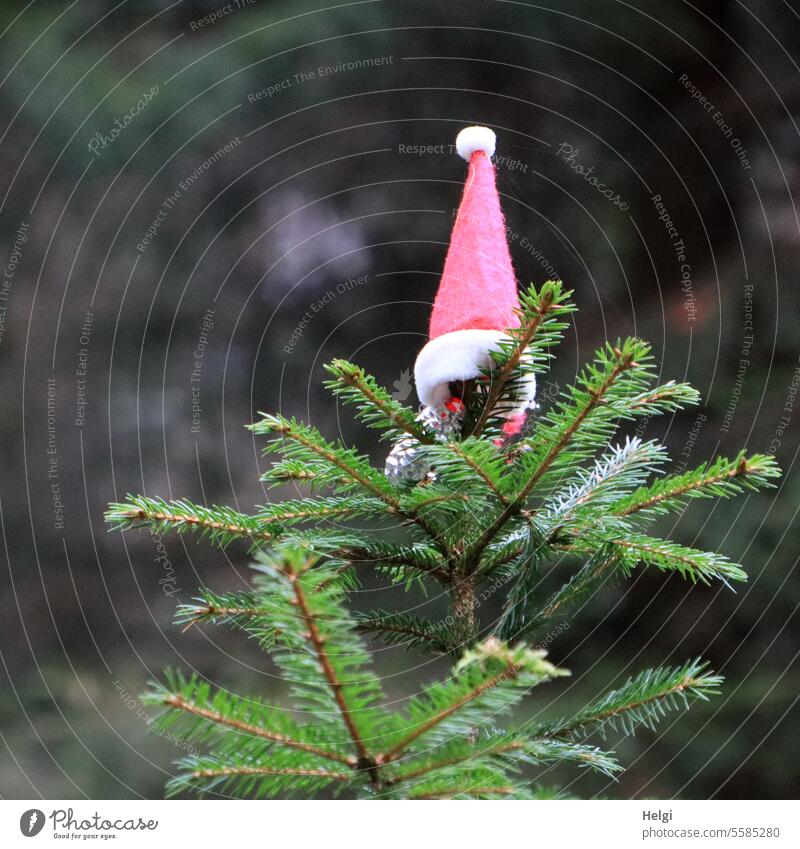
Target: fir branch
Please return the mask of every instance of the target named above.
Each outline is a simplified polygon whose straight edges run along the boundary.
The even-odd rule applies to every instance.
[[[269,618],[274,611],[274,607],[263,603],[262,597],[253,593],[235,593],[217,594],[207,589],[203,589],[200,596],[189,603],[178,604],[174,622],[183,626],[186,631],[193,626],[205,622],[229,625],[243,631],[256,638],[262,648],[269,648],[274,642],[279,632]]]
[[[582,710],[569,719],[540,725],[533,731],[534,736],[565,738],[577,734],[586,735],[598,730],[603,736],[609,728],[620,730],[629,735],[642,726],[652,729],[670,710],[689,709],[690,699],[707,700],[709,696],[717,693],[724,678],[707,671],[708,663],[695,659],[680,667],[651,669],[631,678],[621,687],[610,692],[597,702]]]
[[[486,576],[498,572],[509,579],[523,570],[529,572],[547,558],[552,552],[549,541],[545,539],[532,514],[522,511],[521,515],[525,522],[520,521],[519,526],[510,530],[506,528],[507,533],[502,538],[494,540],[485,550],[481,559],[479,574]]]
[[[341,473],[349,480],[391,506],[396,506],[396,500],[391,493],[391,488],[385,478],[373,469],[365,458],[361,457],[351,450],[328,442],[315,428],[282,416],[262,413],[262,419],[254,424],[247,426],[254,434],[273,435],[277,438],[265,450],[279,450],[289,459],[303,460],[310,456],[324,462],[329,467],[336,471],[335,480]],[[298,457],[293,457],[294,450],[292,444],[297,449]]]
[[[599,548],[605,545],[619,557],[629,572],[640,563],[654,566],[663,572],[676,572],[693,583],[710,584],[711,580],[717,579],[726,583],[730,580],[743,582],[747,580],[747,575],[740,565],[731,562],[724,555],[692,548],[659,538],[638,534],[630,534],[625,538],[605,537],[594,539],[591,533],[577,534],[572,542],[555,543],[554,548],[575,554],[592,556]]]
[[[353,758],[341,755],[333,751],[280,734],[250,723],[241,721],[216,711],[211,710],[186,700],[178,694],[171,693],[163,698],[163,704],[170,708],[189,713],[215,724],[229,727],[241,732],[259,737],[274,743],[300,750],[319,757],[354,767],[357,761]]]
[[[335,359],[324,368],[334,377],[323,384],[346,403],[357,407],[356,416],[370,427],[384,430],[384,438],[396,438],[400,435],[410,435],[423,444],[433,443],[433,436],[420,424],[412,410],[399,403],[369,375],[361,368],[343,359]]]
[[[574,393],[574,410],[566,410],[562,422],[557,422],[556,439],[515,497],[514,503],[518,504],[524,501],[553,463],[561,451],[566,447],[583,424],[604,401],[610,390],[622,375],[640,366],[638,360],[643,360],[649,351],[648,347],[630,338],[619,349],[608,345],[608,350],[600,357],[598,367],[588,372],[584,379],[586,388],[585,393]]]
[[[307,484],[312,490],[330,486],[346,486],[351,482],[349,478],[343,477],[332,477],[327,469],[320,464],[316,466],[306,461],[290,460],[275,461],[269,470],[260,475],[260,481],[274,487],[288,483],[298,483]]]
[[[630,338],[615,346],[608,345],[597,353],[595,362],[586,367],[575,383],[552,408],[539,419],[534,435],[523,442],[517,465],[519,470],[511,479],[512,488],[527,488],[526,495],[534,492],[545,493],[552,485],[562,483],[562,478],[608,443],[621,422],[640,416],[650,416],[676,410],[698,401],[698,393],[687,384],[677,384],[672,381],[654,389],[649,388],[655,378],[653,359],[649,346],[639,340]]]
[[[543,509],[541,521],[546,525],[559,529],[577,515],[585,515],[589,511],[594,514],[601,513],[612,503],[617,502],[621,496],[641,483],[666,460],[665,448],[655,441],[642,442],[639,438],[627,438],[622,444],[612,446],[596,461],[590,470],[578,469],[575,481],[549,500]]]
[[[376,498],[360,497],[332,497],[330,498],[310,498],[261,506],[257,515],[258,520],[271,523],[301,523],[307,521],[318,521],[331,518],[349,519],[359,515],[373,516],[387,510],[385,502]]]
[[[404,765],[404,769],[385,782],[387,786],[394,786],[420,778],[433,772],[451,771],[453,767],[464,767],[470,769],[485,762],[491,763],[496,761],[501,768],[516,768],[522,765],[542,766],[570,761],[610,776],[622,769],[613,757],[594,746],[555,739],[530,739],[515,733],[501,733],[491,735],[487,741],[478,740],[474,743],[456,742],[443,747],[433,755],[424,758],[420,764],[414,760]]]
[[[401,644],[407,648],[422,646],[446,654],[454,647],[446,639],[447,630],[442,623],[435,623],[409,614],[378,610],[367,614],[357,614],[354,620],[354,627],[357,632],[382,637],[386,645],[397,645]]]
[[[691,498],[728,497],[750,490],[774,486],[773,481],[782,474],[772,455],[757,454],[747,457],[743,451],[733,459],[719,458],[712,463],[705,463],[696,469],[677,475],[673,475],[641,488],[615,505],[613,511],[615,515],[622,516],[641,514],[650,518],[675,510],[682,509]]]
[[[454,676],[447,681],[429,688],[423,697],[413,700],[409,706],[413,724],[412,730],[408,731],[376,758],[378,764],[387,764],[397,759],[416,741],[458,713],[460,725],[483,717],[484,709],[493,715],[501,712],[522,696],[520,692],[551,678],[568,673],[555,667],[544,659],[546,652],[530,649],[523,643],[511,649],[496,638],[489,638],[474,649],[466,653],[454,669]],[[499,695],[478,706],[478,713],[474,715],[466,709],[473,703],[478,703],[497,690]]]
[[[471,548],[467,558],[477,559],[512,516],[523,508],[528,497],[542,477],[585,422],[600,405],[620,377],[640,365],[637,359],[644,360],[650,349],[638,340],[629,339],[619,348],[609,346],[599,353],[597,365],[588,369],[583,377],[584,391],[574,390],[572,406],[566,405],[560,416],[555,418],[552,425],[553,433],[552,442],[527,479],[512,496],[505,508],[483,532]]]
[[[678,383],[674,381],[670,381],[654,389],[642,392],[627,399],[628,413],[643,416],[660,415],[667,412],[673,412],[688,406],[696,405],[699,401],[699,393],[689,383]]]
[[[341,781],[351,781],[352,775],[348,773],[337,773],[321,769],[283,769],[260,766],[249,767],[241,766],[224,766],[211,769],[207,768],[195,770],[192,774],[192,778],[209,778],[250,775],[270,775],[293,776],[316,777]]]
[[[209,756],[226,766],[267,765],[274,768],[320,768],[331,762],[343,764],[355,770],[356,759],[347,754],[349,740],[337,724],[320,717],[312,724],[299,725],[287,711],[256,699],[239,697],[223,689],[212,689],[209,684],[196,676],[187,679],[178,673],[167,671],[165,685],[154,684],[152,690],[143,696],[143,703],[162,709],[152,720],[152,724],[160,733],[175,735],[193,744],[206,744],[210,750]]]
[[[428,484],[424,487],[415,487],[408,493],[400,497],[401,509],[408,512],[421,511],[436,507],[442,507],[447,510],[455,511],[463,509],[464,504],[471,501],[469,494],[461,492],[453,492],[439,487],[435,484]]]
[[[386,782],[390,786],[395,786],[399,784],[417,779],[430,773],[465,764],[470,764],[480,758],[493,755],[503,755],[522,747],[522,743],[510,742],[487,747],[481,750],[477,750],[468,744],[460,747],[459,753],[447,757],[443,759],[434,760],[399,774]]]
[[[411,793],[407,798],[411,800],[424,800],[466,798],[482,798],[507,797],[519,793],[519,788],[513,785],[490,785],[482,786],[469,784],[460,786],[445,786],[430,790]]]
[[[624,557],[634,565],[639,561],[654,566],[663,571],[674,571],[693,582],[699,581],[708,585],[712,579],[742,581],[747,581],[747,575],[739,565],[732,563],[721,554],[694,549],[664,540],[643,535],[631,535],[626,538],[614,540],[610,545],[622,550]]]
[[[163,499],[129,494],[127,502],[110,504],[105,516],[112,529],[122,530],[148,528],[154,533],[173,531],[180,533],[193,532],[209,537],[214,543],[223,548],[236,539],[264,542],[273,541],[277,535],[277,528],[257,517],[246,515],[223,506],[203,507],[185,499],[168,501]]]
[[[230,756],[216,755],[195,756],[183,758],[178,764],[183,770],[167,784],[167,793],[171,796],[188,788],[205,792],[215,791],[218,795],[230,788],[234,790],[234,796],[260,798],[301,792],[304,797],[324,791],[332,785],[338,789],[352,783],[357,775],[355,771],[342,772],[304,762],[296,757],[276,759],[273,751],[267,763],[257,756],[238,757],[234,751]],[[295,756],[308,757],[300,753],[292,752]]]
[[[471,702],[479,698],[505,681],[514,680],[520,671],[514,666],[507,666],[505,670],[481,682],[470,689],[458,699],[420,724],[382,755],[378,757],[380,763],[388,763],[397,758],[414,742],[421,736],[467,706]]]
[[[355,722],[343,693],[343,684],[338,677],[325,646],[325,640],[319,629],[316,617],[309,604],[297,571],[287,562],[280,567],[290,582],[300,614],[306,624],[309,637],[325,676],[330,686],[344,723],[353,741],[360,761],[371,760],[360,731]]]
[[[249,427],[252,432],[259,434],[276,434],[279,438],[275,447],[281,447],[285,455],[290,455],[291,448],[280,444],[285,440],[300,447],[302,455],[298,460],[309,454],[322,460],[377,498],[384,502],[391,511],[408,519],[418,525],[438,547],[442,547],[439,532],[425,518],[415,511],[404,511],[398,498],[384,476],[372,468],[365,458],[359,456],[353,451],[328,443],[316,429],[281,416],[262,414],[262,419]]]
[[[527,629],[527,613],[530,601],[534,596],[541,577],[541,564],[553,551],[548,542],[544,540],[533,521],[529,520],[530,526],[519,554],[502,572],[502,576],[513,582],[506,596],[501,617],[493,629],[502,639],[515,640]]]
[[[527,371],[540,371],[551,357],[548,349],[560,340],[562,330],[567,326],[560,319],[574,311],[574,306],[570,303],[571,291],[564,291],[560,281],[547,281],[538,292],[533,285],[521,296],[520,327],[509,330],[509,343],[502,347],[495,358],[498,362],[492,371],[490,387],[480,415],[470,435],[477,437],[482,434],[498,404],[507,392],[508,384],[513,380],[527,359]]]
[[[520,636],[528,630],[537,627],[554,616],[563,614],[565,608],[573,607],[583,601],[593,592],[617,576],[627,577],[630,573],[625,560],[608,545],[601,545],[577,572],[547,599],[545,603],[537,613],[531,617],[528,627],[520,632]]]
[[[330,555],[340,558],[354,566],[363,566],[370,565],[398,580],[404,580],[409,571],[419,576],[433,577],[443,583],[449,583],[451,576],[448,570],[448,563],[438,548],[422,543],[403,545],[363,539],[365,540],[351,540],[340,546],[334,545],[327,549]],[[315,539],[315,548],[319,548]]]
[[[503,453],[491,442],[470,436],[459,442],[438,443],[425,450],[425,454],[436,471],[438,480],[460,491],[466,490],[476,492],[476,484],[480,484],[504,506],[508,504],[508,500],[501,490],[502,480],[507,460]],[[475,494],[482,494],[479,489]]]

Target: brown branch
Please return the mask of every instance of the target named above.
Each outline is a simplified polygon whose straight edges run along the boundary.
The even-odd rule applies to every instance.
[[[410,435],[422,444],[432,444],[434,440],[422,428],[418,428],[415,422],[411,421],[385,405],[382,399],[375,393],[364,379],[362,374],[354,373],[337,374],[336,379],[339,384],[348,385],[356,389],[369,401],[381,410],[391,423]]]
[[[454,573],[450,588],[451,610],[454,621],[454,646],[452,652],[457,653],[459,646],[469,644],[474,637],[476,626],[476,583],[474,574],[460,574]]]
[[[284,482],[295,481],[308,481],[312,482],[317,480],[324,479],[326,476],[321,473],[307,470],[298,470],[294,472],[290,472],[286,470],[274,469],[270,469],[262,476],[262,480],[271,479]],[[350,483],[349,479],[344,477],[336,479],[337,483]]]
[[[436,530],[424,519],[415,512],[402,509],[399,500],[369,479],[360,474],[348,464],[341,461],[335,454],[307,439],[295,431],[288,425],[281,425],[276,431],[306,447],[340,469],[382,501],[396,514],[401,515],[420,526],[433,540],[439,549],[443,549]]]
[[[458,443],[448,443],[448,448],[459,457],[479,476],[494,495],[500,500],[503,505],[507,505],[509,500],[496,486],[480,465],[475,462],[474,459],[461,449]]]
[[[713,475],[688,483],[683,486],[657,494],[642,502],[633,504],[622,510],[616,511],[614,515],[625,516],[653,506],[668,498],[676,498],[706,486],[712,485],[736,478],[746,476],[750,471],[744,456],[734,469],[721,474]]]
[[[212,605],[207,605],[204,609],[198,609],[195,618],[201,618],[207,616],[255,616],[266,615],[271,612],[269,608],[263,607],[219,607]]]
[[[408,799],[418,800],[422,800],[442,798],[448,798],[461,793],[467,793],[473,795],[486,795],[491,794],[510,795],[516,792],[516,788],[509,786],[500,786],[496,787],[488,786],[474,787],[456,788],[444,790],[430,791],[425,793],[409,795]]]
[[[371,761],[368,750],[354,721],[342,691],[343,687],[337,676],[324,644],[324,639],[317,626],[316,619],[308,604],[307,598],[296,573],[289,567],[284,567],[284,573],[291,584],[299,610],[307,625],[309,637],[316,653],[324,674],[330,686],[345,725],[356,748],[359,762]]]
[[[198,770],[192,773],[193,778],[208,778],[239,775],[257,775],[261,774],[270,775],[305,776],[316,777],[345,781],[352,779],[352,774],[332,772],[320,769],[285,769],[262,767],[226,767],[218,769],[208,769]]]
[[[260,737],[267,740],[312,754],[353,767],[355,766],[356,760],[329,750],[282,735],[243,721],[229,718],[217,712],[206,709],[185,700],[179,695],[173,694],[165,699],[164,704],[172,708],[181,710],[218,724],[234,728],[245,733]]]
[[[348,560],[351,565],[358,565],[366,562],[379,561],[388,565],[406,566],[436,578],[443,583],[450,583],[451,575],[444,566],[440,567],[428,567],[420,564],[409,558],[391,555],[384,557],[378,556],[378,553],[371,552],[367,549],[362,550],[351,547],[335,550],[334,555]]]
[[[119,514],[116,518],[123,518],[142,522],[151,521],[167,522],[177,525],[183,524],[193,526],[266,540],[272,540],[276,537],[268,531],[255,531],[244,526],[216,521],[210,519],[171,513],[147,511],[140,509],[134,509]]]
[[[657,401],[668,399],[675,394],[675,390],[681,388],[681,385],[672,385],[674,386],[662,387],[653,390],[638,398],[630,398],[629,402],[631,409],[635,409]]]
[[[533,474],[500,514],[471,547],[467,557],[473,561],[480,557],[482,552],[511,517],[522,509],[526,499],[535,486],[552,464],[558,455],[567,445],[588,416],[598,407],[606,393],[621,374],[637,365],[631,356],[620,360],[596,390],[589,390],[590,399],[557,440]]]
[[[566,737],[589,724],[601,724],[623,713],[643,707],[694,687],[699,683],[693,678],[689,678],[681,683],[659,693],[644,699],[613,708],[586,718],[582,721],[569,724],[558,729],[553,733],[541,735],[546,738],[559,738]]]
[[[471,751],[463,755],[431,763],[401,774],[385,783],[390,786],[418,778],[432,771],[445,768],[469,761],[487,755],[502,754],[509,751],[514,751],[523,748],[523,743],[513,742],[485,749],[478,752]]]
[[[344,472],[351,478],[395,510],[399,510],[399,502],[382,488],[366,477],[361,474],[349,464],[343,461],[334,453],[306,438],[300,433],[296,431],[288,424],[282,424],[278,427],[273,427],[274,431],[298,443],[324,459]]]
[[[206,608],[195,608],[194,614],[182,630],[185,632],[205,619],[210,617],[229,616],[227,617],[242,616],[252,617],[270,614],[269,608],[247,607],[217,607],[213,605],[206,605]]]
[[[504,681],[515,679],[519,674],[520,668],[513,664],[509,664],[503,672],[478,685],[463,697],[418,726],[398,743],[383,754],[376,757],[376,761],[379,765],[388,763],[396,759],[413,742],[428,731],[486,692],[496,687]]]
[[[339,507],[332,506],[328,507],[319,507],[315,509],[297,510],[293,511],[289,510],[271,515],[260,513],[258,517],[268,521],[290,521],[299,519],[314,518],[335,515],[345,515],[354,512],[352,508],[337,506]]]
[[[487,399],[480,416],[472,432],[475,437],[479,436],[485,427],[494,408],[502,394],[504,387],[519,364],[527,348],[535,336],[545,316],[560,305],[553,304],[551,292],[547,292],[543,297],[530,324],[521,332],[515,341],[517,345],[509,358],[497,371],[493,377]]]

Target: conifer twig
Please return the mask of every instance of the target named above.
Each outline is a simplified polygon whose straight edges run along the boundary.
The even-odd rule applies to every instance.
[[[230,606],[218,606],[211,604],[207,604],[203,607],[186,605],[178,609],[181,615],[179,620],[181,624],[185,623],[183,631],[187,631],[204,620],[219,618],[229,618],[233,620],[237,618],[250,618],[267,615],[271,612],[266,608]]]
[[[318,444],[304,435],[300,429],[293,427],[291,422],[276,416],[265,416],[263,420],[250,428],[256,432],[262,432],[266,428],[296,442],[342,471],[360,485],[386,504],[393,512],[406,518],[420,526],[438,547],[443,548],[438,533],[418,512],[403,509],[401,502],[389,491],[364,475],[325,444]]]
[[[672,478],[666,478],[649,487],[642,487],[623,501],[621,506],[613,511],[616,515],[624,517],[641,511],[646,511],[687,497],[707,495],[729,495],[742,491],[745,486],[770,486],[770,479],[780,476],[780,471],[773,458],[766,455],[755,455],[749,458],[743,452],[732,461],[720,459],[713,464]]]
[[[320,769],[302,769],[259,767],[230,766],[217,769],[202,769],[192,772],[192,778],[209,778],[242,775],[277,775],[296,776],[319,777],[333,780],[348,781],[352,779],[352,775],[347,773],[338,773]]]
[[[387,751],[375,758],[380,765],[393,761],[407,749],[409,745],[432,728],[436,726],[488,691],[505,681],[515,679],[522,669],[513,663],[509,663],[504,670],[491,678],[479,684],[455,702],[420,724]]]
[[[461,794],[468,794],[476,796],[493,794],[502,795],[511,795],[517,792],[517,788],[510,786],[492,786],[470,786],[459,788],[452,788],[428,791],[416,794],[412,793],[407,797],[412,800],[429,800],[443,798],[449,798]]]
[[[587,734],[596,729],[603,730],[609,723],[613,728],[619,720],[626,733],[632,733],[638,725],[647,725],[652,728],[655,721],[663,715],[666,709],[676,707],[676,698],[680,699],[684,706],[688,706],[688,696],[706,700],[709,695],[717,692],[724,678],[706,671],[708,664],[695,659],[678,668],[649,669],[630,679],[618,689],[608,693],[597,703],[582,710],[571,719],[541,726],[533,730],[536,736],[563,739],[579,733]]]
[[[334,451],[329,448],[327,443],[319,444],[308,438],[300,428],[293,426],[293,421],[286,420],[281,416],[265,416],[261,421],[249,427],[255,432],[261,433],[266,431],[276,433],[297,443],[345,473],[349,478],[391,506],[395,506],[396,501],[384,487],[380,486]]]
[[[379,551],[373,551],[368,548],[359,548],[352,546],[345,546],[335,551],[336,556],[346,560],[353,565],[357,565],[362,562],[368,562],[379,561],[391,565],[405,566],[414,570],[436,578],[442,583],[449,583],[451,579],[451,574],[445,567],[445,560],[439,565],[426,564],[414,559],[409,555],[405,556],[401,554],[383,554]]]
[[[569,442],[584,421],[602,401],[609,389],[623,373],[637,366],[632,354],[623,358],[620,351],[617,364],[604,379],[598,388],[588,390],[589,399],[547,453],[537,468],[509,502],[492,524],[488,526],[472,546],[468,554],[469,558],[474,560],[479,559],[482,552],[513,515],[522,509],[528,496],[559,454]]]
[[[442,625],[410,616],[406,614],[377,611],[366,616],[359,616],[355,618],[354,628],[356,632],[382,636],[387,643],[392,645],[403,644],[410,646],[425,645],[430,649],[437,650],[443,653],[449,652],[452,648],[439,633],[443,630]]]
[[[139,496],[129,496],[130,502],[111,504],[106,514],[106,520],[124,530],[149,525],[170,525],[179,530],[183,528],[204,532],[222,537],[242,537],[271,541],[275,539],[275,534],[264,527],[265,523],[254,517],[239,513],[228,508],[208,508],[183,500],[171,502]]]
[[[357,763],[354,759],[317,746],[290,738],[286,736],[240,720],[225,716],[218,712],[206,709],[185,700],[177,694],[171,694],[163,700],[166,706],[189,713],[207,720],[216,724],[227,726],[251,735],[257,736],[278,744],[293,748],[353,767]]]
[[[506,383],[512,378],[522,359],[527,348],[533,340],[545,317],[561,305],[554,304],[554,292],[549,288],[541,294],[541,298],[530,321],[514,340],[514,350],[508,358],[493,375],[486,401],[471,435],[476,437],[480,436],[487,424],[497,403],[502,396]]]
[[[503,754],[524,748],[523,744],[518,741],[512,741],[493,746],[489,746],[485,748],[467,752],[461,755],[429,763],[404,773],[399,774],[385,783],[390,786],[409,781],[423,776],[430,772],[464,763],[487,756]]]
[[[330,686],[345,725],[358,753],[358,760],[362,762],[370,761],[369,753],[348,706],[342,692],[343,685],[339,680],[332,665],[324,644],[324,639],[320,633],[314,614],[310,608],[297,573],[286,563],[282,568],[291,585],[300,613],[307,625],[309,637],[326,678]]]
[[[553,593],[539,612],[533,623],[537,623],[551,618],[562,608],[590,587],[596,584],[600,585],[609,579],[619,564],[618,559],[610,555],[599,559],[595,565],[590,561],[565,584]]]
[[[378,387],[373,378],[369,377],[361,368],[341,359],[335,359],[325,368],[334,378],[325,384],[339,394],[341,389],[348,387],[359,393],[373,407],[372,418],[375,410],[380,411],[388,424],[408,434],[423,444],[433,444],[434,438],[420,426],[408,409],[399,404],[382,389]],[[352,402],[351,398],[344,400]]]
[[[482,467],[465,451],[461,447],[458,442],[450,442],[447,447],[476,473],[488,488],[504,506],[508,505],[509,501],[508,497],[502,493],[495,483]]]
[[[512,506],[520,505],[530,493],[561,451],[565,448],[584,421],[600,404],[610,388],[622,374],[638,365],[631,355],[623,358],[621,354],[617,364],[607,376],[596,390],[587,390],[589,397],[587,402],[564,431],[534,472],[516,495]]]

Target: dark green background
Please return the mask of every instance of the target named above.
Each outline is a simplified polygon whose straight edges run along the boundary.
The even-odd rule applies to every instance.
[[[568,710],[645,665],[703,655],[728,678],[721,698],[618,747],[628,770],[617,783],[545,774],[574,794],[622,797],[795,797],[800,783],[797,645],[800,634],[795,458],[800,409],[780,425],[798,363],[798,135],[800,19],[790,2],[424,2],[254,2],[201,29],[191,25],[224,2],[36,2],[0,8],[0,178],[3,270],[22,222],[29,234],[9,294],[0,350],[3,568],[0,572],[1,728],[0,793],[7,797],[157,797],[179,748],[147,734],[147,711],[131,699],[167,663],[200,670],[217,683],[275,696],[283,691],[263,657],[239,635],[194,630],[182,636],[170,623],[174,605],[205,581],[220,589],[238,589],[247,575],[241,549],[221,553],[187,539],[164,538],[165,556],[147,533],[107,536],[101,514],[107,502],[130,491],[252,507],[266,498],[256,480],[265,463],[243,425],[264,409],[299,415],[381,459],[385,451],[319,390],[323,363],[336,355],[354,359],[401,392],[420,345],[466,169],[455,154],[402,154],[400,146],[450,144],[464,123],[488,123],[499,133],[498,152],[520,162],[497,172],[520,282],[543,282],[548,262],[575,290],[580,310],[551,380],[562,386],[603,339],[632,332],[651,340],[665,377],[690,380],[703,392],[704,408],[646,424],[679,457],[699,426],[689,463],[739,449],[774,450],[787,473],[779,491],[718,504],[700,503],[663,527],[681,541],[719,550],[744,563],[753,578],[734,594],[641,570],[629,585],[600,593],[549,647],[574,677],[531,699],[531,712]],[[443,671],[442,662],[394,649],[378,653],[391,695],[402,696]],[[690,317],[675,258],[651,198],[659,193],[686,245],[694,313]],[[564,143],[631,207],[626,212],[611,204],[556,154]],[[242,141],[200,173],[167,213],[144,253],[136,248],[166,200],[200,166],[236,137]],[[204,312],[216,310],[201,368],[199,429],[193,432],[191,378]],[[98,156],[87,145],[156,85],[157,93]],[[416,604],[417,599],[368,580],[357,606]],[[723,129],[679,80],[685,73],[747,150],[744,169]],[[76,370],[85,347],[87,414],[78,428]],[[56,527],[49,459],[56,456],[65,527]],[[744,324],[748,284],[752,284],[752,340],[742,381],[736,381],[750,329]],[[48,434],[47,378],[55,376],[55,420]],[[294,76],[339,63],[345,68],[313,79]],[[89,344],[80,341],[87,310],[94,316]],[[347,69],[347,62],[378,58],[377,67]],[[336,284],[364,275],[364,283],[337,293]],[[282,82],[272,97],[247,97]]]

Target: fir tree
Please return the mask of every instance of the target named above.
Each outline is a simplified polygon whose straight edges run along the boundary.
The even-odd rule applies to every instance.
[[[612,775],[620,768],[612,755],[584,741],[613,727],[628,734],[717,691],[722,680],[699,661],[643,672],[570,718],[517,728],[509,711],[533,689],[565,673],[533,646],[554,618],[562,619],[604,585],[647,565],[701,584],[745,581],[744,570],[719,553],[698,550],[648,533],[648,526],[669,512],[683,511],[693,499],[726,497],[772,485],[780,471],[771,455],[739,453],[679,474],[666,475],[667,453],[659,442],[621,435],[628,422],[678,410],[698,402],[697,392],[686,383],[658,383],[651,347],[634,337],[603,346],[568,389],[547,408],[537,410],[523,437],[511,442],[503,439],[504,416],[527,378],[545,373],[574,306],[559,282],[548,282],[521,295],[520,321],[469,395],[461,437],[442,437],[358,367],[339,359],[329,365],[327,387],[389,443],[405,438],[432,472],[424,481],[393,483],[353,448],[327,440],[315,427],[277,415],[263,415],[250,429],[267,440],[266,453],[279,456],[261,479],[270,486],[294,482],[309,486],[309,497],[264,506],[250,516],[227,508],[138,496],[110,506],[107,518],[114,528],[193,533],[220,547],[246,539],[256,560],[252,593],[216,593],[205,589],[194,603],[178,607],[178,623],[230,625],[257,639],[291,684],[291,710],[210,688],[202,679],[171,672],[146,698],[163,709],[155,724],[208,749],[207,756],[185,758],[169,792],[191,788],[240,796],[312,795],[331,790],[357,796],[420,798],[532,798],[548,794],[525,777],[532,767],[568,762]],[[453,663],[450,675],[398,709],[389,709],[363,641],[367,637],[448,655]],[[384,609],[358,614],[348,609],[348,595],[365,569],[375,570],[390,582],[442,586],[451,600],[448,614],[437,621]],[[352,519],[394,522],[386,534],[349,527]],[[502,615],[488,617],[483,600],[502,598]]]

